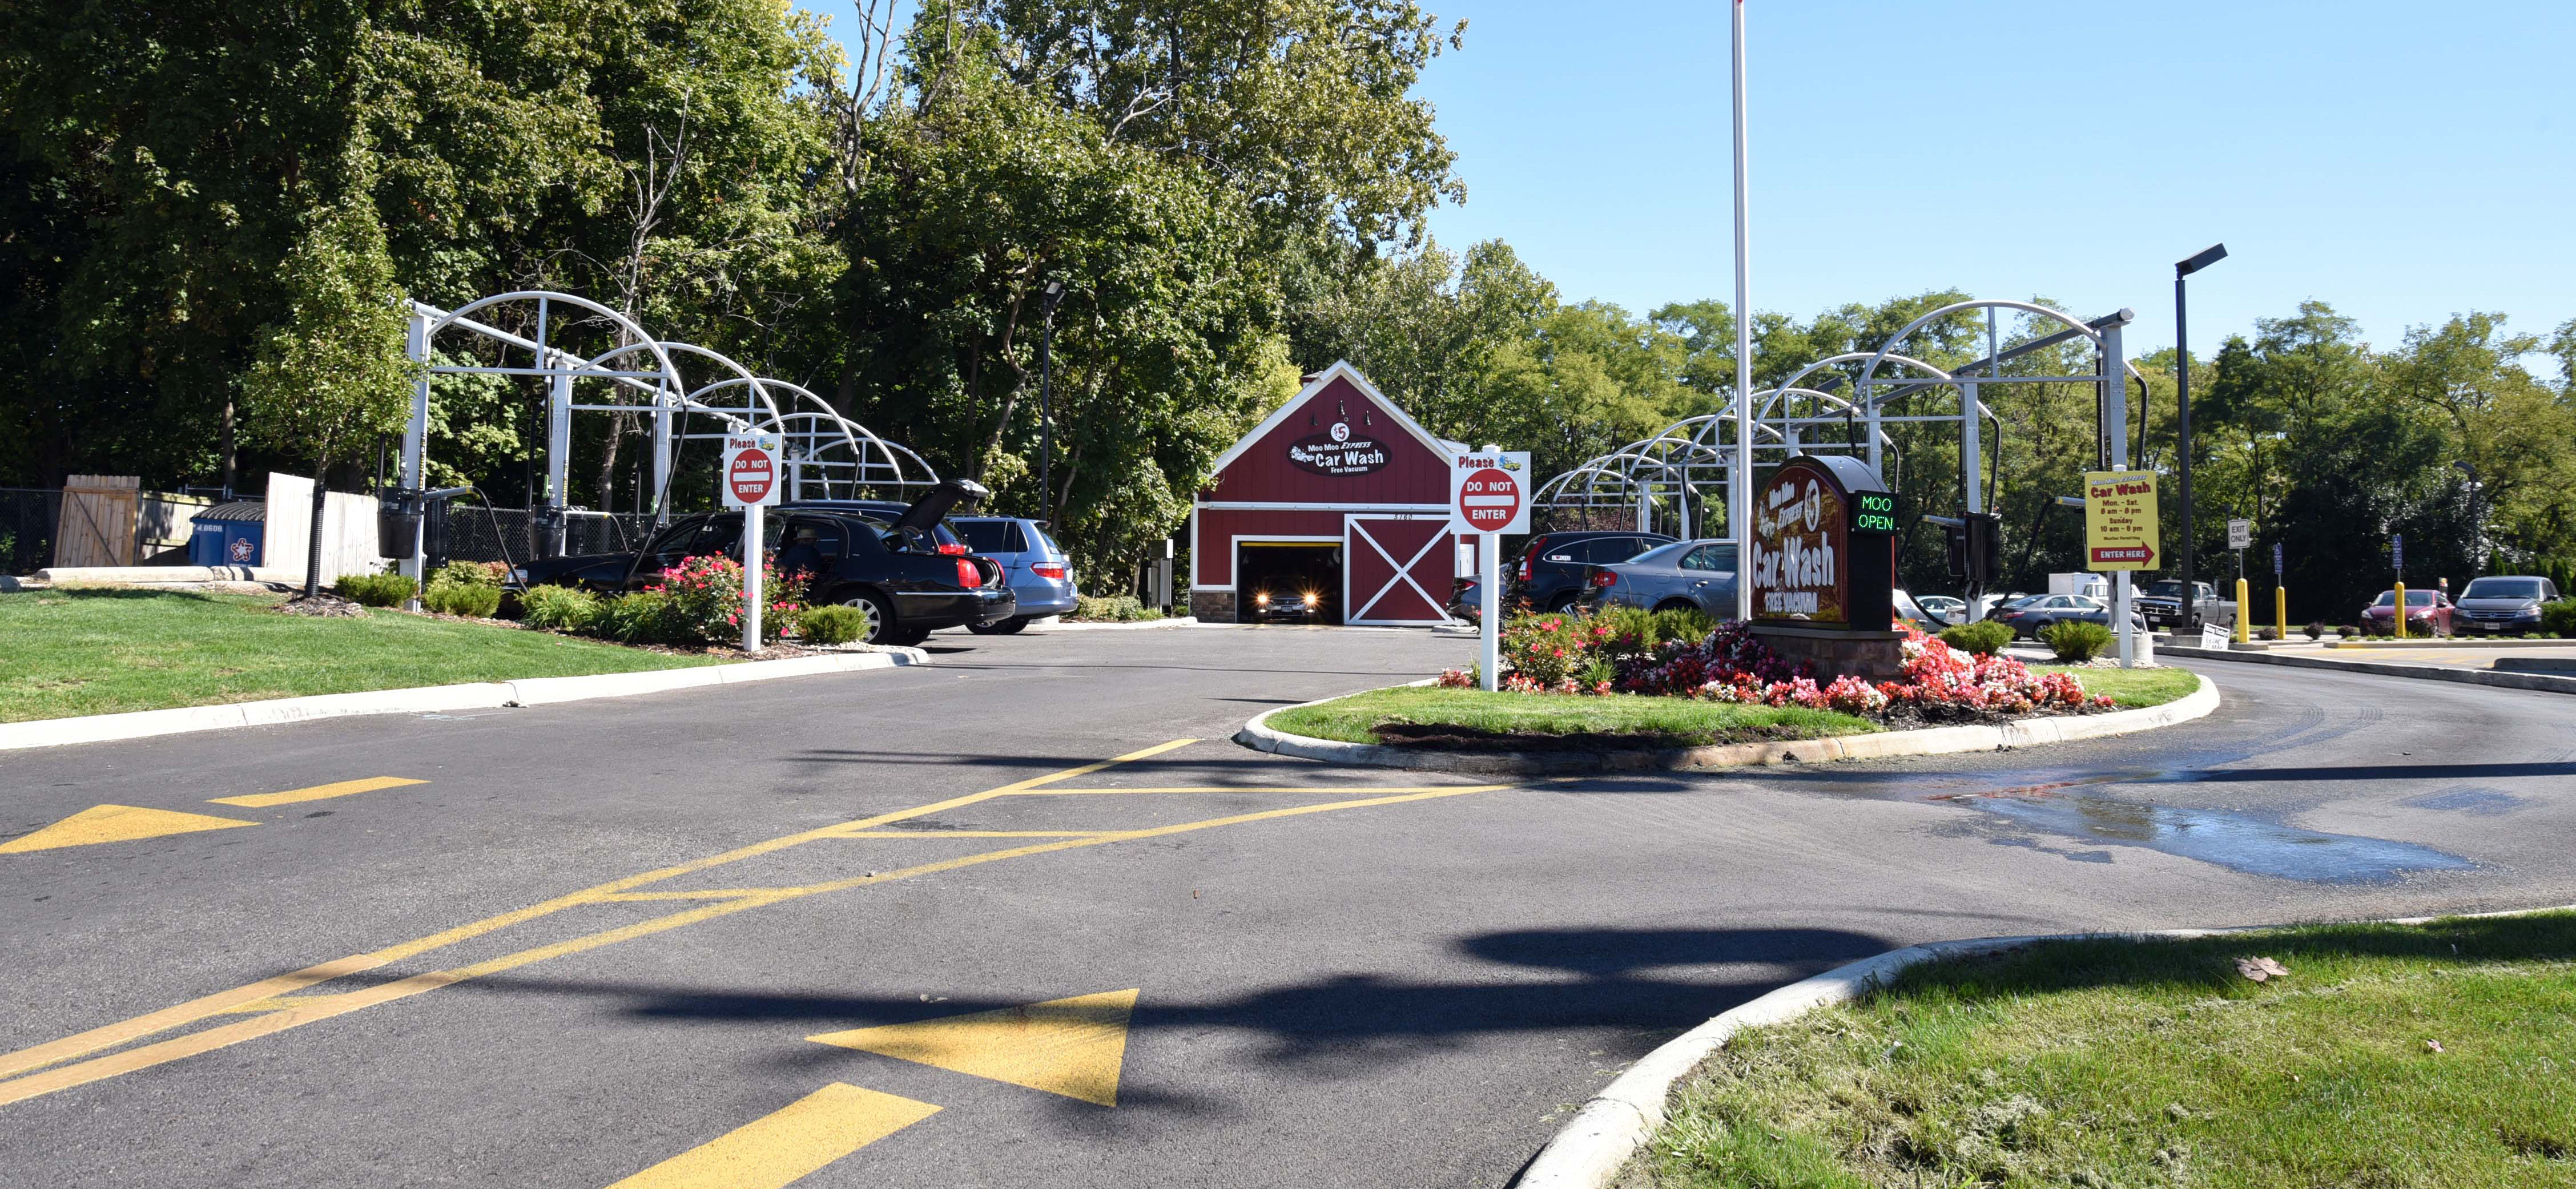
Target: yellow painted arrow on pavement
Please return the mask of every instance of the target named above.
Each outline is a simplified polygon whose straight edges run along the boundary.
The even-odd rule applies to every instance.
[[[834,1082],[777,1111],[616,1183],[608,1189],[780,1189],[867,1145],[940,1111],[940,1106]]]
[[[1054,1093],[1114,1108],[1129,1024],[1139,989],[1126,989],[916,1022],[808,1036],[808,1040],[892,1057]]]
[[[191,813],[103,803],[0,845],[0,853],[19,853],[58,848],[137,840],[194,832],[254,826],[259,822]]]

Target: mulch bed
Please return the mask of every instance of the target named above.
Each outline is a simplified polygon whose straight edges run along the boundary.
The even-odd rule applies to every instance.
[[[300,616],[356,618],[366,615],[366,608],[355,602],[326,592],[307,597],[300,595],[287,599],[274,608],[280,613]]]
[[[1659,751],[1723,744],[1792,741],[1813,737],[1809,733],[1782,726],[1746,727],[1688,735],[1654,732],[1620,732],[1524,733],[1498,732],[1452,724],[1385,723],[1371,728],[1379,743],[1433,751],[1464,752],[1596,752]]]

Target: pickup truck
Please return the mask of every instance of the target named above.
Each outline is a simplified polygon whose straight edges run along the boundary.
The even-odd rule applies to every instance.
[[[2133,610],[2140,614],[2151,629],[2169,629],[2181,622],[2180,581],[2165,578],[2132,595]],[[2195,581],[2192,585],[2202,623],[2233,624],[2236,609],[2232,601],[2221,601],[2211,584]]]

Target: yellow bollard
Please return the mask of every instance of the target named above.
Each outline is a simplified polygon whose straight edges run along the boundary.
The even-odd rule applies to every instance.
[[[2276,585],[2276,626],[2279,640],[2286,642],[2289,638],[2286,609],[2286,588]]]
[[[2393,623],[2395,637],[2401,640],[2406,638],[2407,589],[2401,580],[2394,587]]]
[[[2235,584],[2236,618],[2234,637],[2237,642],[2244,642],[2250,640],[2250,615],[2249,582],[2240,576]]]

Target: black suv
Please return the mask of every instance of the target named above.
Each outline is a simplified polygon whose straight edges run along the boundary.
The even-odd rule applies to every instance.
[[[943,627],[988,625],[1014,616],[1016,602],[995,560],[970,554],[941,520],[950,508],[988,494],[978,483],[949,479],[909,506],[877,501],[821,501],[782,505],[764,516],[764,552],[774,554],[779,571],[809,573],[808,600],[812,605],[839,604],[863,610],[870,620],[863,638],[870,643],[914,644]],[[656,532],[640,552],[563,557],[530,563],[523,572],[526,585],[561,584],[614,593],[643,589],[687,557],[720,554],[741,560],[742,513],[718,512],[681,517]]]

